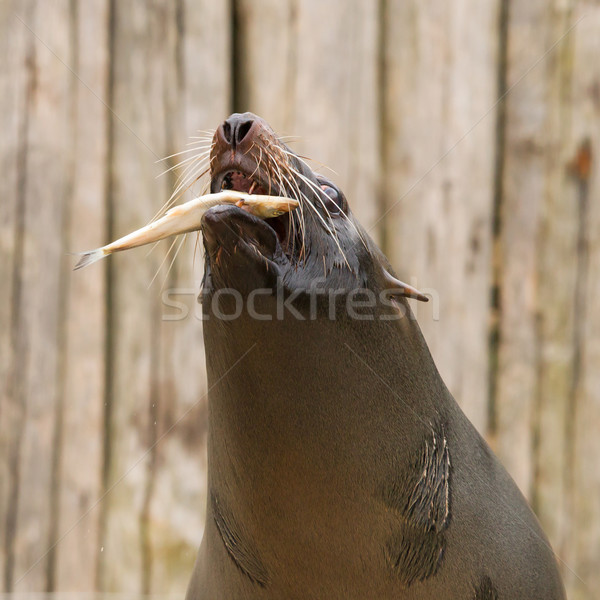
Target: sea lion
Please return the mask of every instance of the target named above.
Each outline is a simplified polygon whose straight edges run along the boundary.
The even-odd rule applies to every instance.
[[[513,481],[460,409],[440,377],[406,297],[420,297],[418,292],[395,279],[388,261],[353,216],[341,189],[314,171],[278,139],[270,127],[256,115],[234,113],[215,132],[211,155],[211,193],[224,188],[288,196],[300,200],[300,208],[290,215],[262,221],[233,206],[217,206],[203,215],[202,228],[206,259],[202,295],[209,394],[208,427],[208,498],[205,530],[186,600],[335,600],[372,599],[557,600],[566,598],[554,555],[537,520]]]

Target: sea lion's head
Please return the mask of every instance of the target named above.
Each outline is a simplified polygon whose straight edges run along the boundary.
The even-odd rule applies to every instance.
[[[418,291],[393,278],[389,263],[353,215],[344,193],[337,185],[312,169],[306,161],[287,146],[264,120],[250,112],[232,115],[218,127],[213,137],[210,158],[211,193],[226,189],[291,198],[299,201],[299,209],[264,221],[234,205],[213,207],[203,217],[202,228],[205,251],[205,275],[203,285],[203,296],[205,303],[219,290],[234,290],[243,296],[281,286],[287,294],[294,293],[300,296],[318,288],[321,293],[367,289],[378,295],[387,289],[388,295],[413,297],[426,300]]]

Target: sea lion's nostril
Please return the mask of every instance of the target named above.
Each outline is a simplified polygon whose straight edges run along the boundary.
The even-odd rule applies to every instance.
[[[222,136],[226,143],[230,145],[233,150],[244,141],[248,135],[254,123],[253,119],[244,118],[240,115],[236,114],[229,117],[221,126]]]
[[[246,121],[239,123],[235,133],[236,143],[240,144],[248,134],[254,122],[253,120],[246,120]]]
[[[232,129],[231,125],[229,121],[225,121],[222,126],[222,131],[223,137],[227,143],[231,144],[232,142]]]

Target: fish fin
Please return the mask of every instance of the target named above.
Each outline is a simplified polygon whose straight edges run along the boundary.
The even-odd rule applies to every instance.
[[[102,248],[86,252],[80,254],[81,257],[75,266],[73,270],[78,270],[100,260],[106,256]]]

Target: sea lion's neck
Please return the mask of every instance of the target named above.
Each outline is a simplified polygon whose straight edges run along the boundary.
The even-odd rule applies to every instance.
[[[281,572],[292,572],[309,582],[318,574],[325,578],[342,576],[336,569],[361,545],[375,563],[382,544],[365,547],[365,539],[385,540],[390,510],[385,504],[385,488],[398,478],[398,465],[410,465],[435,426],[443,426],[445,408],[438,400],[448,396],[415,321],[407,317],[399,321],[319,321],[213,322],[205,323],[209,400],[208,466],[209,494],[205,543],[208,565],[213,552],[227,550],[232,561],[254,581],[266,576],[270,562],[279,562]],[[304,549],[300,554],[293,550],[300,543]]]
[[[266,501],[274,486],[296,487],[294,480],[329,478],[335,474],[337,456],[360,454],[349,463],[359,476],[368,476],[370,460],[386,453],[383,446],[412,438],[423,423],[415,421],[415,407],[425,422],[443,409],[432,402],[444,387],[415,321],[406,317],[397,322],[375,321],[268,321],[261,323],[240,320],[236,322],[208,322],[205,328],[209,389],[209,472],[211,486],[241,487],[235,495],[241,503],[251,495]]]

